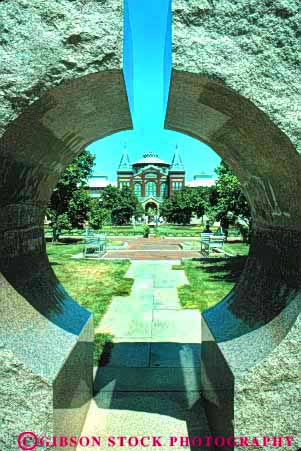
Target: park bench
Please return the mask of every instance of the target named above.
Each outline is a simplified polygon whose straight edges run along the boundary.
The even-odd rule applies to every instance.
[[[203,253],[208,257],[210,257],[211,252],[216,251],[214,252],[218,251],[218,253],[223,253],[224,255],[224,248],[225,236],[223,235],[215,235],[212,233],[201,233],[200,244],[201,242],[201,253]]]
[[[84,257],[96,257],[100,258],[105,253],[107,240],[106,234],[94,234],[91,230],[87,230],[84,236],[85,243],[83,253]]]
[[[201,233],[200,237],[201,253],[204,250],[205,246],[206,243],[209,242],[210,236],[211,238],[212,233],[203,233],[205,232]]]

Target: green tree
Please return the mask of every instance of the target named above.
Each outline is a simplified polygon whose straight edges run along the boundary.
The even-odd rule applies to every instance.
[[[243,237],[247,239],[251,224],[251,213],[249,205],[245,196],[243,193],[239,180],[224,162],[221,162],[220,166],[216,170],[218,177],[216,183],[211,192],[210,199],[211,204],[214,210],[216,219],[220,220],[221,224],[227,235],[227,231],[230,225],[235,223],[240,227]]]
[[[194,210],[192,191],[191,188],[186,187],[181,190],[174,193],[170,198],[165,200],[161,207],[161,215],[166,218],[167,222],[184,225],[189,224]]]
[[[73,227],[82,227],[87,218],[90,202],[90,198],[85,188],[88,178],[91,176],[95,158],[86,148],[68,165],[52,194],[47,211],[47,215],[53,230],[53,241],[58,241],[62,228],[69,229]]]
[[[133,190],[128,187],[124,187],[119,193],[118,197],[117,202],[112,209],[112,223],[115,225],[124,225],[129,223],[132,216],[137,216],[137,211],[141,209],[139,209],[139,202],[137,198],[133,192]]]
[[[90,207],[91,198],[87,190],[83,187],[78,187],[73,193],[68,206],[67,214],[70,224],[71,228],[80,228],[84,225],[87,220]]]
[[[111,185],[102,190],[99,202],[100,202],[101,207],[111,212],[111,219],[113,225],[124,225],[129,223],[132,216],[138,217],[137,216],[141,215],[142,208],[139,202],[132,189],[128,187],[125,187],[121,190]]]
[[[206,214],[208,214],[210,209],[210,196],[211,192],[210,188],[201,186],[199,187],[191,188],[191,199],[193,208],[193,212],[196,214],[198,218],[200,218]]]
[[[102,208],[112,211],[118,200],[120,195],[120,190],[112,185],[109,185],[106,187],[101,191],[99,201]]]
[[[98,230],[102,229],[103,225],[112,223],[111,222],[111,211],[105,208],[103,208],[99,200],[100,199],[92,199],[90,202],[90,206],[88,214],[88,218],[89,226],[94,230]]]
[[[161,215],[165,217],[168,222],[185,225],[190,223],[193,213],[194,213],[200,218],[210,210],[210,190],[206,187],[200,187],[194,188],[186,187],[180,191],[176,192],[168,199],[166,199],[161,207]]]

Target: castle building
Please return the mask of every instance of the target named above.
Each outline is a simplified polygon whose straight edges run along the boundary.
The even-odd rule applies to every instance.
[[[119,190],[126,186],[131,187],[146,210],[150,208],[158,210],[158,208],[163,201],[174,193],[186,186],[193,188],[201,187],[211,187],[216,183],[213,174],[201,172],[193,176],[193,180],[187,181],[185,177],[185,170],[178,148],[176,147],[171,163],[167,163],[159,158],[158,154],[151,152],[144,154],[142,159],[132,164],[131,164],[126,147],[125,147],[117,172],[117,182],[108,180],[108,176],[104,174],[94,174],[88,181],[87,189],[91,197],[97,198],[101,196],[101,191],[108,186],[118,186]]]
[[[131,165],[127,150],[125,147],[117,172],[117,186],[121,189],[126,186],[132,188],[138,199],[146,211],[150,208],[157,210],[166,198],[170,197],[174,192],[182,189],[185,185],[185,169],[177,146],[171,163],[167,163],[159,158],[158,154],[151,152],[143,154],[143,158],[132,164]]]

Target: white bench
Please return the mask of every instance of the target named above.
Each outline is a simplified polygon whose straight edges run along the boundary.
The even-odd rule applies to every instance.
[[[201,253],[204,249],[207,242],[208,243],[212,234],[213,233],[208,233],[202,232],[204,233],[201,233],[200,237]]]
[[[95,234],[92,233],[88,234],[84,237],[85,241],[85,243],[83,253],[84,257],[96,257],[100,258],[105,253],[107,240],[106,234]]]
[[[201,237],[200,241],[201,245],[201,253],[205,252],[206,256],[210,257],[211,252],[216,251],[220,253],[224,254],[224,248],[225,236],[223,235],[215,235],[212,233],[201,233]]]

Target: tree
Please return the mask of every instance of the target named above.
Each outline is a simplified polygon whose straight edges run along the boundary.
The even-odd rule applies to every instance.
[[[82,227],[87,218],[89,208],[90,198],[88,193],[85,188],[88,178],[91,176],[95,158],[86,148],[82,153],[78,156],[68,165],[52,194],[47,211],[47,215],[53,230],[53,241],[58,241],[60,233],[62,228],[70,229],[73,227]]]
[[[210,190],[206,187],[200,187],[194,188],[186,187],[180,191],[176,192],[168,199],[166,199],[161,207],[161,215],[165,217],[168,222],[185,225],[190,223],[193,213],[195,213],[199,218],[206,214],[210,208]]]
[[[71,228],[80,228],[84,225],[87,220],[90,209],[90,205],[91,199],[87,190],[81,187],[74,191],[69,203],[67,213],[69,220]]]
[[[209,212],[210,208],[210,195],[211,191],[210,188],[201,186],[199,187],[191,188],[192,203],[193,207],[193,212],[198,216],[196,217],[200,218]]]
[[[112,211],[117,202],[117,201],[119,197],[120,191],[118,188],[111,186],[113,185],[109,185],[103,189],[100,194],[99,202],[102,208]]]
[[[227,235],[227,231],[231,223],[236,223],[240,228],[244,239],[248,239],[248,233],[246,233],[246,229],[250,229],[251,221],[251,213],[249,205],[246,198],[243,193],[239,180],[224,162],[221,162],[220,166],[217,168],[216,172],[218,176],[217,181],[211,192],[210,201],[215,213],[216,220],[220,220],[221,224]]]
[[[111,223],[111,211],[105,208],[103,208],[99,200],[100,199],[92,199],[90,202],[90,207],[88,215],[88,222],[90,227],[95,230],[99,230],[102,229],[103,225]]]
[[[194,208],[193,203],[193,198],[191,189],[187,187],[183,188],[183,189],[172,194],[170,198],[165,200],[161,207],[161,215],[166,218],[167,222],[186,225],[190,223]]]
[[[115,225],[124,225],[129,223],[132,216],[136,216],[136,214],[139,209],[139,202],[132,189],[128,187],[124,187],[119,193],[117,200],[117,202],[112,209],[112,223]]]
[[[132,189],[128,187],[125,187],[121,190],[110,185],[101,191],[101,195],[99,201],[102,208],[107,210],[111,212],[111,216],[112,224],[117,225],[124,225],[129,223],[132,216],[136,217],[141,214],[142,208],[139,202]]]

